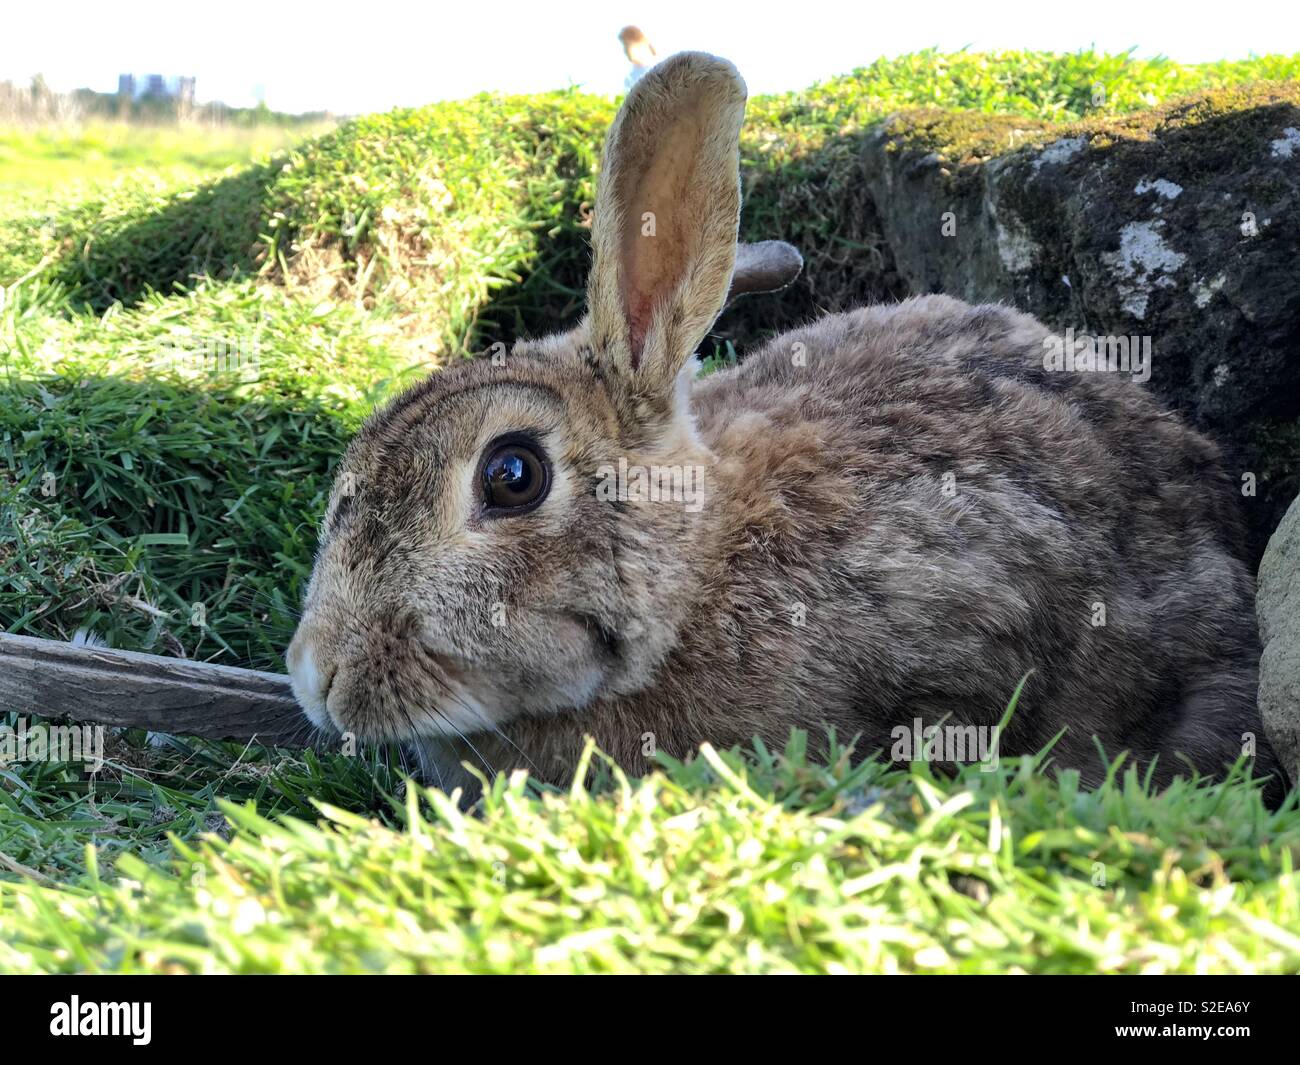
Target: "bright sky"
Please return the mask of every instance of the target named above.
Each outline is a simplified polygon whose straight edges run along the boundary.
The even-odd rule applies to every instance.
[[[0,12],[0,79],[28,80],[39,71],[57,91],[83,86],[115,92],[119,72],[196,75],[198,98],[249,107],[262,92],[269,106],[284,111],[324,110],[352,114],[463,96],[483,90],[534,91],[575,84],[603,93],[620,93],[628,67],[615,34],[627,22],[642,26],[661,56],[683,49],[711,50],[734,61],[754,93],[799,88],[873,60],[933,46],[946,50],[1024,48],[1070,51],[1089,46],[1192,61],[1300,51],[1300,22],[1290,0],[1141,3],[1136,0],[1080,0],[1074,3],[973,0],[924,0],[884,4],[867,0],[754,0],[746,4],[703,0],[588,0],[580,6],[523,0],[326,0],[226,0],[161,4],[68,0],[41,4],[6,0]]]

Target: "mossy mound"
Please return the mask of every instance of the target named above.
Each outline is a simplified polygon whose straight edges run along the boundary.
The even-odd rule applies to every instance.
[[[572,92],[508,99],[485,97],[361,118],[294,151],[191,188],[171,189],[150,181],[122,182],[90,200],[9,221],[0,242],[23,250],[0,265],[16,275],[39,255],[51,261],[49,276],[67,286],[71,299],[101,311],[115,303],[136,304],[150,291],[169,292],[198,278],[233,279],[249,274],[297,289],[307,299],[350,298],[363,305],[396,300],[419,315],[412,328],[425,331],[441,355],[474,351],[483,313],[499,328],[545,328],[556,310],[575,313],[579,307],[586,235],[580,205],[591,200],[600,140],[614,112],[613,102]]]
[[[0,282],[7,283],[40,265],[67,287],[73,299],[101,312],[116,301],[131,305],[149,291],[170,292],[200,276],[225,280],[251,274],[297,288],[307,297],[399,302],[408,317],[407,327],[435,357],[478,351],[493,341],[555,328],[580,314],[588,255],[586,229],[600,144],[617,102],[567,91],[529,96],[474,98],[360,118],[300,148],[195,187],[175,188],[158,181],[125,181],[90,199],[40,210],[0,224]],[[1180,93],[1266,77],[1300,77],[1300,57],[1271,56],[1238,63],[1190,65],[1097,53],[920,53],[875,63],[801,92],[753,99],[744,136],[747,238],[783,237],[800,247],[808,264],[801,282],[777,299],[742,303],[721,324],[719,338],[743,345],[772,330],[818,313],[905,294],[875,204],[862,182],[860,159],[866,136],[893,110],[920,104],[975,113],[942,118],[960,124],[987,155],[1003,138],[1092,115],[1120,116]]]

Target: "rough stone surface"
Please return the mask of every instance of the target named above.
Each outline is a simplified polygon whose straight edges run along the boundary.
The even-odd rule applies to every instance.
[[[1266,730],[1278,756],[1291,774],[1293,783],[1300,781],[1300,499],[1296,500],[1276,530],[1263,557],[1258,576],[1257,610],[1264,649],[1260,667],[1259,702]]]
[[[1150,338],[1150,387],[1223,445],[1228,464],[1243,485],[1243,504],[1255,560],[1300,485],[1300,87],[1267,85],[1206,94],[1140,115],[1063,126],[934,110],[898,114],[864,141],[864,175],[898,271],[914,292],[942,291],[973,301],[1002,301],[1032,312],[1055,329],[1081,336]]]

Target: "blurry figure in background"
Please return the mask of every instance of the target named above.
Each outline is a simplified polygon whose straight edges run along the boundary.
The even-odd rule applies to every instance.
[[[657,53],[641,29],[633,24],[625,27],[618,33],[618,38],[622,44],[626,55],[633,67],[625,83],[629,89],[657,62]]]

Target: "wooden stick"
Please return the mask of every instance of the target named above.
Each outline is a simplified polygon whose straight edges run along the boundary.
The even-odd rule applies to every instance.
[[[292,694],[287,676],[195,661],[93,647],[0,633],[0,711],[219,739],[254,740],[266,746],[307,746],[310,730]]]

